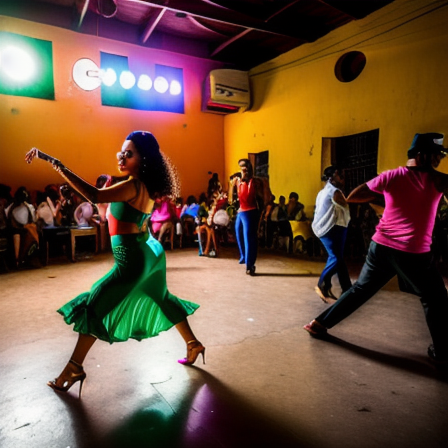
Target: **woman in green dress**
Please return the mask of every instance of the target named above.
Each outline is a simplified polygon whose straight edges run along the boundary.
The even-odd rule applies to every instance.
[[[115,262],[111,271],[93,285],[89,291],[83,293],[64,305],[58,310],[67,324],[74,324],[74,331],[80,333],[71,358],[59,376],[48,384],[53,390],[66,392],[79,380],[79,397],[86,377],[82,364],[91,347],[97,339],[111,343],[125,341],[130,338],[140,340],[156,336],[161,332],[175,326],[187,344],[187,356],[177,362],[186,365],[192,365],[200,354],[205,362],[205,347],[197,340],[190,327],[187,319],[200,305],[180,299],[168,292],[166,281],[166,265],[165,252],[160,244],[148,231],[146,223],[154,203],[153,198],[157,195],[177,196],[179,188],[175,171],[167,158],[161,152],[154,136],[149,132],[137,131],[128,135],[117,155],[119,172],[128,178],[107,188],[99,189],[87,182],[71,171],[58,160],[34,148],[27,153],[25,160],[29,163],[36,157],[50,162],[53,166],[77,192],[93,203],[110,203],[108,218],[112,249]]]

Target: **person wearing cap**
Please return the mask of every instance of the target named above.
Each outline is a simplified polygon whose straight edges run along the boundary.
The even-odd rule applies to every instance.
[[[166,257],[161,244],[148,232],[147,223],[156,197],[160,195],[178,196],[179,184],[170,160],[159,150],[158,142],[150,132],[136,131],[128,135],[116,157],[119,172],[126,176],[125,180],[105,188],[98,188],[85,181],[57,160],[34,148],[26,154],[25,160],[29,163],[36,157],[49,161],[77,192],[93,203],[110,203],[108,218],[112,249],[115,263],[110,271],[93,285],[90,290],[79,295],[57,310],[79,335],[72,356],[58,377],[46,384],[56,391],[67,392],[76,382],[80,382],[79,397],[86,375],[82,364],[94,342],[98,339],[111,343],[133,339],[140,340],[153,337],[175,326],[186,343],[187,356],[179,360],[181,364],[192,365],[200,354],[204,358],[205,348],[196,338],[186,318],[196,311],[199,305],[176,297],[168,291],[166,283]]]
[[[409,150],[406,166],[387,171],[354,189],[347,198],[347,202],[356,203],[373,202],[384,195],[385,208],[370,245],[365,263],[355,284],[347,291],[330,307],[303,328],[313,336],[325,336],[330,329],[354,312],[394,277],[397,276],[401,290],[419,296],[424,310],[427,323],[433,343],[428,348],[428,356],[433,363],[444,368],[448,366],[448,295],[443,279],[434,262],[431,251],[432,235],[438,205],[443,194],[448,194],[448,175],[435,170],[448,150],[443,147],[443,134],[436,133],[416,134]]]

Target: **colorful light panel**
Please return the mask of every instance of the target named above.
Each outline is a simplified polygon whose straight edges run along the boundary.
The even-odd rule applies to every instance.
[[[129,108],[138,110],[159,111],[178,113],[184,113],[184,94],[183,71],[181,68],[177,68],[160,65],[155,65],[152,71],[147,67],[138,66],[134,68],[129,66],[129,62],[127,57],[101,52],[101,60],[100,64],[101,72],[105,73],[109,70],[113,70],[117,76],[117,80],[113,84],[108,86],[104,81],[101,85],[101,92],[102,104],[108,106]],[[143,78],[145,86],[150,86],[147,90],[141,87],[141,83],[135,82],[130,88],[128,84],[122,84],[120,80],[129,79],[129,71],[133,75],[135,80],[140,80]],[[166,89],[157,89],[158,83],[166,85]],[[159,80],[157,83],[157,78],[163,78],[164,81]]]
[[[0,31],[0,94],[12,95],[55,100],[53,70],[52,42],[46,41],[12,33]]]

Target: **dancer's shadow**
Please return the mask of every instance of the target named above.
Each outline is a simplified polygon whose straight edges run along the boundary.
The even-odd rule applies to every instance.
[[[264,276],[269,277],[314,277],[320,277],[320,274],[310,272],[300,273],[290,273],[270,272],[256,272],[255,277],[260,277]]]
[[[191,376],[195,377],[181,399],[176,398],[175,405],[167,401],[163,395],[153,398],[142,404],[138,410],[124,420],[120,420],[118,425],[106,435],[99,435],[95,428],[96,417],[90,414],[82,402],[68,395],[60,395],[70,412],[73,426],[78,429],[76,445],[80,448],[244,448],[276,447],[283,448],[293,448],[318,447],[312,436],[300,422],[300,415],[298,411],[296,429],[294,434],[271,416],[262,411],[205,371],[194,368]]]
[[[448,382],[448,371],[440,370],[431,365],[427,357],[421,356],[413,358],[388,354],[360,346],[328,334],[315,339],[320,339],[338,346],[364,357],[368,358],[374,361],[416,374],[426,377],[438,379],[444,382]]]

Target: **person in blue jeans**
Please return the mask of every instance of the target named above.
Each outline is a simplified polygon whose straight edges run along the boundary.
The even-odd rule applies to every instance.
[[[253,276],[255,275],[255,265],[258,249],[258,225],[261,211],[269,201],[271,196],[271,192],[266,180],[258,177],[254,177],[252,163],[247,159],[240,159],[238,163],[240,167],[240,176],[233,177],[232,184],[237,186],[237,190],[240,207],[238,211],[235,223],[235,231],[240,254],[239,264],[246,264],[246,274]]]
[[[355,203],[372,202],[384,195],[385,209],[371,242],[365,263],[355,284],[347,291],[330,307],[303,328],[313,336],[323,336],[331,328],[353,313],[394,277],[397,276],[401,290],[419,296],[424,310],[427,324],[433,342],[428,348],[428,356],[435,365],[444,369],[448,367],[448,296],[442,275],[438,272],[431,249],[432,236],[438,205],[443,194],[448,196],[448,175],[435,170],[446,153],[447,149],[443,147],[443,134],[436,133],[416,134],[408,153],[408,160],[406,166],[387,171],[354,189],[346,201]]]
[[[342,172],[337,166],[333,165],[326,168],[321,179],[326,182],[325,186],[318,194],[316,200],[315,214],[312,224],[312,228],[315,234],[320,240],[324,246],[328,254],[326,265],[320,276],[318,283],[315,289],[320,298],[326,303],[330,303],[336,299],[331,289],[332,285],[332,277],[337,274],[342,291],[343,292],[347,291],[352,285],[344,258],[344,251],[348,225],[350,221],[350,211],[342,190],[344,183],[344,178]]]

